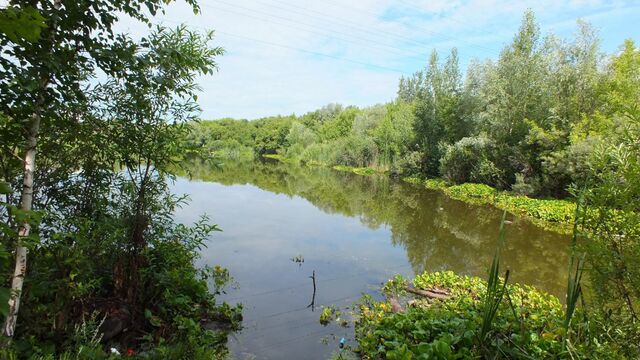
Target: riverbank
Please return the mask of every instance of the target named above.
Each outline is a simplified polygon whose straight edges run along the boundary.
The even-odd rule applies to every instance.
[[[422,185],[429,189],[442,191],[450,197],[454,199],[477,205],[491,205],[516,215],[526,217],[537,225],[546,229],[566,234],[571,234],[576,204],[570,201],[555,199],[536,199],[521,195],[515,195],[509,192],[496,189],[487,185],[470,183],[449,186],[443,180],[433,179],[422,179],[415,177],[409,177],[402,180],[410,183]]]
[[[468,183],[448,186],[442,179],[426,179],[415,177],[403,177],[403,181],[414,184],[421,185],[428,189],[442,191],[450,197],[463,202],[475,205],[491,205],[515,215],[525,217],[536,225],[549,230],[563,234],[571,234],[576,206],[574,202],[557,199],[537,199],[522,195],[516,195],[507,191],[502,191],[483,184]],[[308,166],[319,166],[330,167],[338,171],[350,172],[362,176],[371,176],[375,174],[388,174],[388,172],[368,167],[355,167],[340,165],[332,166],[320,163],[301,163],[278,154],[267,154],[262,157],[287,163]]]

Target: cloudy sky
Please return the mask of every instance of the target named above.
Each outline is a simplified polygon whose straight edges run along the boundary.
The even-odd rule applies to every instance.
[[[576,30],[575,20],[582,17],[600,30],[603,51],[615,52],[624,39],[631,38],[640,44],[640,0],[602,0],[361,0],[354,1],[334,0],[313,1],[303,0],[200,0],[201,13],[195,16],[189,7],[179,2],[168,7],[166,14],[157,16],[156,21],[172,27],[184,23],[194,28],[216,30],[216,45],[224,47],[226,54],[219,58],[219,73],[199,79],[203,91],[199,98],[205,119],[228,117],[255,119],[264,116],[308,112],[329,103],[363,106],[384,102],[394,98],[399,77],[423,68],[430,50],[436,49],[444,55],[454,46],[458,49],[463,70],[471,58],[496,58],[501,48],[510,41],[518,28],[522,14],[528,8],[533,9],[543,30],[569,39]],[[124,18],[119,29],[139,35],[146,33],[144,27]]]

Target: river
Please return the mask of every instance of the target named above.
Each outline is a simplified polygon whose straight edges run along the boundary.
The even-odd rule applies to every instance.
[[[497,242],[501,211],[491,207],[470,205],[449,198],[442,193],[382,176],[367,177],[325,168],[312,168],[273,162],[226,163],[219,167],[192,165],[190,177],[177,178],[172,188],[175,194],[189,194],[191,201],[175,214],[178,221],[190,224],[206,213],[224,231],[214,233],[207,248],[203,250],[199,265],[221,265],[229,269],[237,285],[230,288],[218,299],[243,304],[244,329],[230,337],[229,346],[234,359],[326,359],[339,349],[338,344],[342,336],[353,346],[353,329],[331,325],[324,327],[318,321],[322,306],[333,305],[340,307],[345,317],[349,317],[349,307],[363,292],[378,297],[381,284],[395,274],[410,276],[425,271],[452,270],[461,274],[486,277]],[[531,285],[561,297],[566,286],[568,237],[544,230],[521,218],[509,216],[503,258],[503,269],[510,269],[510,281]],[[315,300],[312,307],[313,288],[311,276],[314,271],[316,276]]]

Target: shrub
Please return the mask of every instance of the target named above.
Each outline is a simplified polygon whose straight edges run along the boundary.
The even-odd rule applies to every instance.
[[[340,139],[334,143],[336,148],[337,156],[335,160],[335,164],[357,167],[366,167],[376,163],[378,156],[378,149],[372,138],[350,136],[345,138]]]
[[[513,192],[517,195],[530,195],[534,193],[535,191],[534,187],[530,184],[525,181],[525,178],[523,174],[516,174],[516,180],[514,184],[513,184],[511,188]]]
[[[443,145],[443,155],[440,161],[440,171],[444,179],[449,183],[458,184],[468,182],[482,183],[494,186],[500,184],[504,175],[489,157],[493,146],[491,141],[483,135],[480,136],[464,138],[452,145]]]
[[[398,159],[393,166],[393,170],[400,174],[404,176],[409,176],[416,175],[420,174],[423,164],[423,158],[422,153],[417,151],[413,151],[406,154]]]
[[[336,147],[332,144],[328,143],[314,143],[307,147],[302,153],[300,157],[301,161],[308,162],[306,163],[313,162],[328,165],[336,163],[336,159],[338,155]]]

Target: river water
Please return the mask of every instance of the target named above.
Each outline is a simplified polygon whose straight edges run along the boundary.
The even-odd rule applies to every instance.
[[[349,306],[364,293],[378,297],[381,284],[397,273],[409,277],[424,271],[452,270],[461,274],[486,277],[497,242],[501,211],[492,207],[470,205],[449,198],[440,192],[380,176],[366,177],[325,168],[309,168],[273,162],[226,163],[219,167],[192,165],[190,177],[178,178],[172,187],[175,194],[189,194],[191,201],[175,214],[179,222],[192,223],[205,213],[224,231],[213,234],[208,248],[203,250],[199,265],[221,265],[229,269],[237,285],[229,288],[218,300],[244,304],[244,329],[230,337],[229,346],[234,359],[326,359],[339,350],[338,344],[342,336],[353,345],[353,329],[331,325],[324,327],[317,321],[323,306],[334,305],[341,308],[345,317],[349,317]],[[510,281],[531,285],[558,296],[562,295],[566,286],[568,237],[544,230],[521,218],[509,216],[502,269],[510,269]],[[311,275],[314,271],[317,279],[314,306]]]

